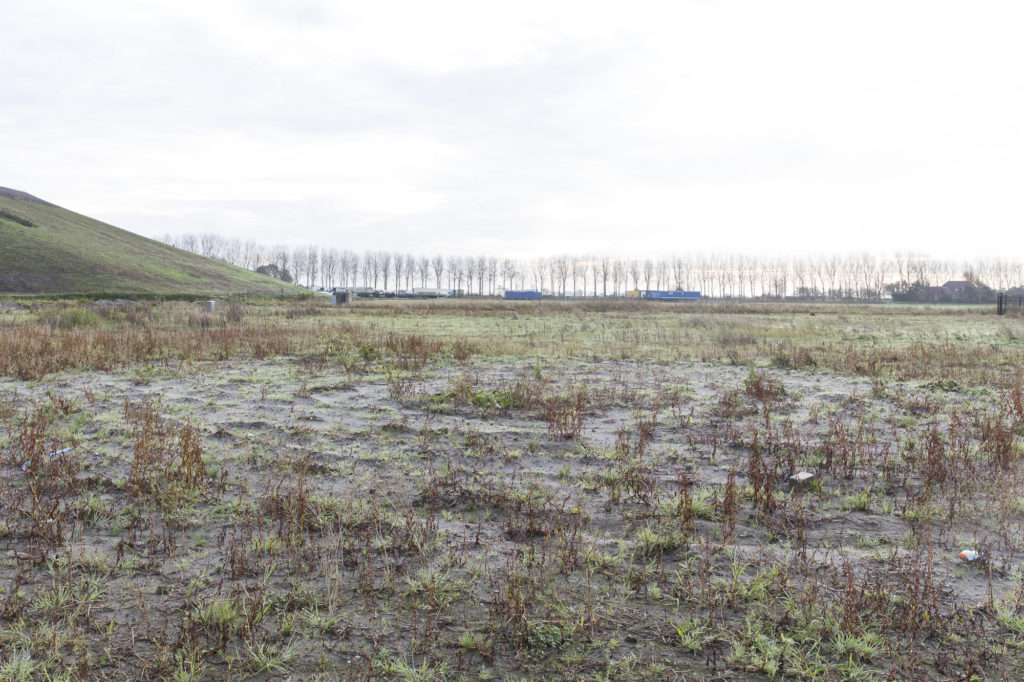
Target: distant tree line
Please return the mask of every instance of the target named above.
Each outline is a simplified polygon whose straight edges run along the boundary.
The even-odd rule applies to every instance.
[[[560,296],[619,296],[636,289],[700,290],[704,296],[724,298],[775,298],[864,299],[903,298],[950,280],[966,280],[983,288],[1004,290],[1024,284],[1024,263],[998,258],[963,261],[935,259],[919,253],[900,251],[887,255],[869,253],[778,258],[731,254],[690,254],[651,258],[622,258],[586,255],[562,255],[524,260],[491,256],[418,255],[384,250],[370,250],[360,253],[331,247],[266,245],[210,233],[165,236],[161,240],[175,247],[311,288],[365,287],[387,291],[410,290],[417,287],[463,290],[467,294],[496,295],[507,289],[533,289]]]

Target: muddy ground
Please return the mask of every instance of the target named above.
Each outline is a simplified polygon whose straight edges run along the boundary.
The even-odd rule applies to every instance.
[[[287,359],[201,363],[181,372],[142,367],[121,373],[65,373],[40,382],[0,381],[4,512],[0,535],[0,653],[5,677],[128,678],[516,679],[534,677],[577,679],[805,678],[818,679],[1017,679],[1021,671],[1021,565],[1024,504],[1018,475],[1020,421],[1007,394],[945,382],[884,382],[819,373],[701,363],[474,361],[395,369],[369,359],[361,369]],[[804,485],[789,481],[800,470],[814,474]],[[957,557],[966,548],[982,554],[972,563]]]

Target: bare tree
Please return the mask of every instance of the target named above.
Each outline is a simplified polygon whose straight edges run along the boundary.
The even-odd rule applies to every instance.
[[[246,240],[242,246],[242,267],[249,270],[255,270],[258,264],[261,248],[257,243],[251,240]]]
[[[497,258],[493,256],[490,256],[485,259],[486,269],[486,277],[488,284],[488,294],[492,296],[496,294],[497,280],[499,269],[499,262]]]
[[[649,257],[642,262],[642,269],[645,285],[645,289],[650,290],[653,277],[655,273],[655,264]]]
[[[612,263],[613,296],[618,296],[623,292],[626,285],[627,277],[627,270],[626,265],[621,258],[615,258]]]
[[[749,295],[752,299],[759,293],[762,297],[770,295],[771,287],[772,270],[767,259],[763,258],[745,257],[746,276],[749,289]]]
[[[506,257],[502,261],[501,266],[502,288],[504,290],[508,290],[514,288],[514,281],[516,274],[516,263],[514,259]]]
[[[339,275],[343,287],[355,286],[358,280],[358,275],[360,260],[357,254],[350,250],[346,249],[342,253],[340,262]]]
[[[771,262],[770,266],[772,273],[772,288],[775,296],[781,298],[786,298],[788,288],[789,270],[790,267],[788,261],[780,258],[776,258]]]
[[[730,254],[725,262],[728,275],[729,291],[729,296],[734,297],[738,295],[736,291],[740,288],[741,270],[737,265],[741,257],[734,254]]]
[[[913,253],[910,257],[910,261],[909,265],[912,279],[914,284],[931,285],[930,269],[928,259],[922,254]]]
[[[672,273],[672,278],[674,282],[674,286],[676,290],[682,290],[686,288],[684,285],[685,271],[685,267],[683,259],[678,256],[673,256],[671,263]]]
[[[806,260],[803,258],[795,258],[792,263],[792,270],[795,287],[794,294],[799,297],[805,296],[807,291],[807,271]]]
[[[466,294],[472,294],[472,287],[475,275],[476,275],[476,267],[474,258],[468,256],[463,263],[464,273],[467,281],[466,290]]]
[[[209,258],[221,258],[223,240],[220,236],[214,233],[207,232],[199,235],[199,242],[200,254]]]
[[[827,279],[825,262],[825,258],[821,255],[817,255],[810,260],[810,266],[812,275],[818,282],[816,294],[819,294],[822,299],[826,298],[827,290]]]
[[[868,252],[863,252],[856,256],[853,263],[856,283],[855,286],[856,291],[855,294],[858,298],[867,298],[871,296],[871,291],[872,273],[875,263],[875,256]]]
[[[362,268],[364,286],[371,287],[376,290],[380,277],[380,269],[381,265],[378,253],[375,251],[366,251],[363,257]]]
[[[697,273],[697,279],[699,288],[703,295],[710,296],[711,268],[711,262],[706,254],[701,254],[697,257],[695,266]]]
[[[570,264],[571,274],[573,285],[572,290],[572,294],[575,298],[578,292],[578,282],[582,282],[585,290],[587,268],[588,264],[585,260],[577,258],[571,260]]]
[[[895,267],[891,259],[883,255],[879,257],[877,266],[875,272],[874,288],[876,293],[876,298],[882,298],[886,290],[886,281],[892,271],[894,271]]]
[[[728,256],[718,255],[714,257],[715,259],[715,266],[714,270],[716,279],[718,284],[718,293],[720,297],[724,298],[728,295],[731,278],[731,267]]]
[[[420,286],[426,289],[427,285],[427,279],[430,275],[430,259],[425,256],[421,256],[416,259],[416,273],[420,279]]]
[[[839,276],[839,270],[842,260],[839,255],[834,253],[824,259],[824,272],[827,279],[828,277],[828,298],[835,298],[837,293],[836,286]]]
[[[340,255],[337,249],[333,247],[328,248],[326,247],[321,250],[321,286],[326,290],[335,286]]]
[[[655,268],[656,288],[660,290],[669,288],[668,286],[670,266],[668,260],[661,258],[655,262]]]
[[[543,291],[545,287],[545,283],[549,267],[546,259],[542,257],[538,257],[532,262],[531,272],[533,276],[534,288],[539,291]]]
[[[571,266],[568,256],[562,255],[554,259],[551,272],[552,280],[552,289],[559,291],[561,296],[565,298],[567,284],[571,270]],[[555,286],[556,281],[559,286]]]
[[[407,253],[405,257],[405,268],[406,278],[405,287],[406,291],[411,291],[413,287],[413,284],[416,273],[417,263],[415,256]]]
[[[587,267],[591,281],[591,295],[596,298],[598,296],[599,276],[599,266],[597,260],[593,255],[586,256]]]
[[[393,254],[390,252],[380,251],[377,255],[378,260],[383,282],[383,289],[387,292],[389,289],[389,279],[392,269],[392,262]]]
[[[1024,262],[1020,261],[1016,261],[1011,264],[1011,271],[1010,276],[1012,284],[1011,288],[1024,286]]]
[[[445,270],[445,260],[443,256],[438,255],[433,258],[432,264],[435,277],[435,284],[436,288],[442,288],[442,280]]]
[[[612,271],[611,259],[604,257],[597,260],[597,269],[596,267],[597,276],[600,280],[602,287],[602,295],[607,298],[608,294],[608,284]]]
[[[237,266],[241,266],[242,243],[240,239],[236,238],[222,238],[221,258],[228,263]]]
[[[465,275],[465,270],[464,261],[461,257],[451,256],[448,263],[449,281],[453,284],[449,287],[458,291],[463,290],[463,282]]]
[[[402,277],[405,272],[406,262],[403,254],[399,253],[395,253],[393,257],[393,265],[395,277],[395,286],[396,290],[400,288]]]
[[[320,260],[318,250],[315,245],[310,245],[306,247],[298,250],[300,257],[296,266],[298,270],[300,264],[304,274],[307,288],[311,288],[315,287],[318,273]]]
[[[292,263],[291,250],[285,245],[277,245],[272,249],[271,256],[271,260],[278,268],[279,272],[284,273],[288,273],[289,277],[291,276],[291,261]]]
[[[690,291],[699,289],[696,276],[696,264],[693,254],[687,254],[683,259],[683,277],[682,288]]]
[[[641,265],[640,261],[634,258],[629,260],[628,265],[628,272],[629,276],[632,280],[634,290],[639,290],[639,282],[641,274]]]
[[[421,256],[417,261],[417,272],[420,278],[420,285],[422,288],[426,288],[428,279],[430,272],[430,259],[426,256]]]
[[[895,283],[894,291],[903,292],[909,287],[911,274],[910,269],[910,253],[905,251],[895,251],[893,257],[893,264],[899,280]]]

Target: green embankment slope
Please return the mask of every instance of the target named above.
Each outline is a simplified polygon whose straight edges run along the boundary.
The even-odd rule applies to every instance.
[[[302,289],[269,277],[172,247],[59,207],[19,191],[0,187],[0,293],[23,294],[81,294],[100,293],[182,295],[223,295],[229,293],[255,293],[267,295],[298,295],[306,292]]]

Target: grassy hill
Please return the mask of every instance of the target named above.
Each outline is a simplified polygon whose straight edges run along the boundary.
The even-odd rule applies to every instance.
[[[25,193],[0,187],[0,293],[41,294],[163,294],[222,295],[227,293],[302,294],[304,290],[269,277],[181,250],[56,206]]]

